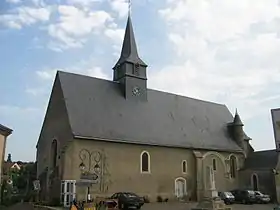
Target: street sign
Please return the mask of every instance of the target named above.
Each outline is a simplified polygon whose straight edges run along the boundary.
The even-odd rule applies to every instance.
[[[98,180],[99,176],[95,173],[88,173],[90,172],[81,174],[80,179],[83,180],[90,180],[94,181]]]
[[[76,183],[76,185],[81,186],[92,186],[93,184],[97,184],[98,182],[98,180],[86,180],[80,179],[82,180],[77,180]]]
[[[34,180],[33,182],[33,186],[35,191],[39,191],[40,189],[40,181],[38,180]]]
[[[80,178],[81,179],[77,181],[76,184],[80,186],[91,186],[91,185],[99,183],[99,176],[95,173],[85,172],[81,174]]]

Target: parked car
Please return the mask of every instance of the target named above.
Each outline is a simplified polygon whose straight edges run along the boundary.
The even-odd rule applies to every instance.
[[[230,192],[218,192],[218,196],[223,200],[225,204],[230,205],[228,204],[233,204],[235,200],[235,199],[234,195]]]
[[[235,201],[238,202],[245,204],[251,204],[256,203],[256,199],[255,192],[251,190],[232,190],[231,192],[234,196],[235,197]]]
[[[269,195],[264,194],[259,191],[255,191],[256,198],[256,202],[259,203],[269,203],[270,201],[271,200]]]
[[[139,196],[134,193],[128,192],[119,192],[114,194],[109,198],[113,199],[117,199],[118,201],[118,205],[119,209],[123,210],[132,209],[141,209],[141,208],[144,204],[144,198]]]

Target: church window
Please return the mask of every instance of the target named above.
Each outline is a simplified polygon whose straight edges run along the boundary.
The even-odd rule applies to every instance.
[[[231,178],[235,178],[236,176],[237,169],[236,158],[235,156],[231,155],[230,160],[230,176]]]
[[[188,161],[184,160],[182,162],[182,173],[186,174],[187,172],[187,162]]]
[[[214,157],[212,160],[212,166],[214,171],[218,170],[217,169],[216,163],[216,159]]]
[[[57,163],[57,140],[53,140],[51,147],[51,168],[52,168],[56,167]]]
[[[150,173],[150,156],[148,152],[144,151],[141,154],[140,158],[141,172],[144,173]]]

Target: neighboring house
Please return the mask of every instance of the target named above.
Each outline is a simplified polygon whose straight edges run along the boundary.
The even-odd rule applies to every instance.
[[[25,166],[23,165],[27,164],[19,161],[17,162],[11,162],[5,161],[3,165],[3,171],[6,175],[7,174],[11,171],[20,171],[21,168]]]
[[[0,190],[1,188],[2,183],[3,167],[4,159],[5,155],[6,143],[7,137],[12,133],[12,129],[9,128],[0,124]],[[1,199],[1,194],[0,197]]]
[[[240,176],[242,176],[242,182],[241,186],[245,188],[255,190],[259,190],[264,193],[269,194],[274,201],[275,201],[277,197],[276,192],[276,187],[275,178],[277,178],[279,173],[277,168],[279,163],[279,152],[275,149],[273,150],[269,150],[259,151],[251,153],[244,163],[244,167],[240,171]]]
[[[237,170],[243,167],[244,161],[249,153],[254,152],[249,142],[250,138],[243,131],[243,124],[237,111],[233,117],[225,105],[200,100],[147,88],[147,65],[139,58],[130,17],[127,24],[120,58],[114,68],[113,82],[106,80],[64,72],[57,72],[45,117],[37,145],[37,174],[41,184],[41,198],[48,200],[61,198],[64,204],[69,204],[69,200],[75,196],[79,199],[85,199],[87,190],[92,196],[101,195],[110,195],[119,191],[131,191],[143,196],[148,196],[153,202],[158,195],[169,199],[183,197],[194,200],[200,200],[204,195],[208,185],[209,174],[205,173],[207,165],[214,169],[217,189],[221,191],[237,188],[241,178]],[[81,177],[81,169],[87,170],[95,168],[100,177],[99,182],[88,189],[78,184]]]
[[[280,202],[280,158],[279,154],[280,148],[280,109],[272,109],[271,112],[272,116],[272,120],[275,142],[276,149],[251,152],[245,162],[243,167],[240,171],[240,176],[242,176],[241,185],[245,188],[255,190],[259,190],[270,195],[272,198],[272,200]]]

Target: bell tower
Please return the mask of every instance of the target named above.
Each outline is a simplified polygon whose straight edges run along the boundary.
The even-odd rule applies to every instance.
[[[121,53],[119,60],[117,62],[113,68],[114,72],[113,76],[113,80],[119,82],[120,86],[125,98],[129,100],[147,101],[147,76],[146,72],[147,64],[140,58],[138,54],[137,47],[134,35],[132,23],[130,13],[128,16],[125,32]]]

